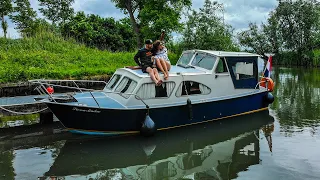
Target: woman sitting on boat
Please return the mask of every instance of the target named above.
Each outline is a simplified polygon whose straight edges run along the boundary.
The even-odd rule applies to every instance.
[[[154,42],[152,51],[154,58],[154,62],[153,62],[162,73],[163,71],[164,77],[164,79],[167,80],[169,76],[169,72],[168,71],[170,70],[171,66],[170,60],[169,60],[167,52],[167,48],[165,47],[163,42],[159,40],[158,40]]]
[[[162,84],[162,80],[160,78],[157,68],[153,67],[153,63],[151,57],[152,57],[152,53],[151,51],[153,46],[152,42],[153,41],[149,39],[145,41],[145,47],[139,50],[135,56],[134,57],[135,62],[141,67],[143,72],[146,73],[146,72],[150,74],[151,79],[155,82],[157,86],[160,86]]]

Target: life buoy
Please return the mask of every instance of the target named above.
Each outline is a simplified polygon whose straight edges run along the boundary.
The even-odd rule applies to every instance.
[[[266,87],[266,81],[267,83],[268,91],[271,91],[272,92],[274,88],[274,83],[272,79],[267,77],[263,77],[260,81],[260,86],[265,87]]]

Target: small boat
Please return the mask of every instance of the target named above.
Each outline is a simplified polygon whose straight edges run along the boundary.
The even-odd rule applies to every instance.
[[[152,135],[157,131],[209,122],[260,111],[267,110],[269,105],[273,100],[270,78],[264,78],[261,82],[258,70],[258,63],[259,55],[245,52],[232,52],[197,50],[189,50],[183,52],[176,65],[172,66],[169,73],[169,79],[164,81],[159,87],[155,84],[147,73],[143,73],[139,68],[124,67],[116,70],[116,71],[102,90],[95,90],[73,87],[80,91],[68,95],[63,98],[60,93],[58,98],[48,92],[50,98],[39,100],[45,103],[65,127],[71,132],[94,135],[111,135],[141,133],[145,135]],[[44,88],[53,84],[38,80],[33,82],[39,83]]]

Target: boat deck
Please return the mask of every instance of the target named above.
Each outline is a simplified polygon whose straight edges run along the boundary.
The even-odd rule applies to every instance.
[[[193,68],[185,68],[174,65],[170,68],[169,75],[173,76],[175,75],[186,74],[190,75],[206,74],[206,71]],[[124,68],[127,70],[131,72],[140,77],[144,77],[149,76],[148,73],[143,73],[141,69],[135,69],[133,70],[128,68]],[[161,74],[163,73],[159,71],[160,75]]]

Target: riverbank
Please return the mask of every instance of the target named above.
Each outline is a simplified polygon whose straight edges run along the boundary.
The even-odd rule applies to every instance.
[[[112,75],[116,69],[126,66],[135,65],[133,58],[136,52],[117,52],[103,51],[93,48],[89,48],[72,40],[65,40],[61,37],[55,35],[51,33],[46,32],[39,34],[35,37],[16,39],[8,39],[0,38],[0,60],[1,64],[0,69],[0,85],[3,86],[8,83],[22,83],[28,80],[33,79],[92,79],[92,77],[107,76]],[[168,55],[172,63],[175,64],[179,56],[172,53]]]

